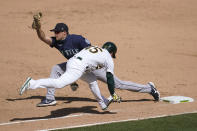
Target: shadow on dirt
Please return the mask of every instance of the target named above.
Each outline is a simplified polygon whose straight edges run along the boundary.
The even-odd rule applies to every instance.
[[[95,106],[86,106],[82,107],[74,107],[59,109],[52,111],[51,110],[51,114],[47,116],[38,117],[22,118],[14,118],[9,121],[16,121],[33,120],[40,119],[38,120],[43,119],[49,119],[61,117],[64,117],[74,113],[81,113],[96,114],[116,114],[116,112],[104,111],[105,112],[100,112],[96,109],[95,111],[95,108],[98,108]]]
[[[59,101],[66,101],[63,103],[70,103],[74,101],[83,101],[94,102],[98,102],[94,99],[89,98],[77,97],[56,97],[56,100]],[[45,98],[45,96],[30,96],[32,97],[20,98],[11,98],[13,99],[9,98],[11,99],[5,99],[8,101],[16,101],[21,100],[36,99],[41,99],[41,100]],[[124,99],[120,102],[140,102],[151,101],[155,101],[152,99],[146,99],[132,100],[124,100]]]
[[[70,103],[74,101],[85,101],[94,102],[98,102],[94,99],[89,98],[77,97],[55,97],[57,101],[65,101],[65,103]],[[16,101],[21,100],[36,99],[41,99],[41,100],[45,98],[45,96],[30,96],[32,97],[20,98],[15,98],[5,99],[8,101]]]
[[[140,99],[138,100],[123,100],[120,102],[140,102],[151,101],[155,101],[152,99]]]

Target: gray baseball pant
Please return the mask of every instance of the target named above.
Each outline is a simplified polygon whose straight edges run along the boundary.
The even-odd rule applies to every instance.
[[[115,88],[123,90],[133,91],[134,92],[149,93],[151,92],[151,88],[150,85],[146,84],[146,85],[136,83],[129,81],[125,81],[121,80],[117,77],[114,74]],[[54,66],[53,67],[51,71],[51,73],[50,77],[53,78],[57,78],[61,76],[66,70],[66,62],[60,64],[58,64]],[[106,72],[104,68],[103,68],[93,71],[93,73],[96,77],[99,80],[105,83],[107,83]],[[47,90],[46,99],[55,100],[55,88],[47,88]]]

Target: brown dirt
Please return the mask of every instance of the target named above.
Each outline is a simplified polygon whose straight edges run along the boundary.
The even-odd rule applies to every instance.
[[[16,122],[48,118],[54,118],[78,114],[82,114],[82,116],[67,118],[31,122],[6,125],[0,125],[0,130],[10,130],[21,131],[73,126],[83,124],[108,121],[141,118],[153,116],[196,111],[197,107],[196,101],[189,103],[178,104],[174,105],[162,102],[154,103],[150,95],[146,94],[117,90],[117,93],[122,96],[124,101],[121,103],[113,103],[109,108],[109,112],[104,112],[99,109],[98,105],[86,84],[80,81],[80,89],[73,93],[69,87],[63,89],[57,90],[56,94],[58,103],[57,106],[41,108],[34,106],[45,96],[46,90],[41,89],[30,91],[19,97],[18,90],[26,77],[31,76],[36,79],[48,77],[52,66],[65,60],[57,50],[50,48],[38,39],[34,30],[30,29],[33,13],[40,11],[44,13],[43,22],[43,29],[48,36],[54,35],[48,31],[53,28],[57,22],[64,22],[68,24],[70,28],[70,33],[80,34],[86,37],[95,45],[100,45],[107,41],[112,41],[116,43],[118,47],[117,59],[115,61],[115,69],[116,75],[125,80],[129,80],[143,84],[152,81],[157,85],[162,97],[176,95],[188,96],[197,99],[197,83],[196,79],[197,69],[197,36],[197,15],[196,0],[187,0],[182,1],[178,0],[109,0],[81,0],[60,0],[56,1],[48,0],[19,0],[15,1],[11,0],[0,0],[0,25],[1,30],[0,37],[1,41],[0,52],[0,81],[1,85],[0,100],[0,123]],[[99,83],[102,92],[105,97],[109,95],[106,87],[103,83]]]

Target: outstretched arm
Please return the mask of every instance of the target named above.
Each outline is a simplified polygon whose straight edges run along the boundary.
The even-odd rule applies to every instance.
[[[106,74],[107,80],[108,89],[110,93],[113,98],[113,101],[121,102],[121,97],[119,97],[116,93],[115,95],[114,87],[115,89],[115,84],[113,74],[111,72],[107,72]]]
[[[107,81],[108,89],[111,95],[115,94],[114,93],[114,90],[115,86],[113,74],[109,72],[107,72],[106,75]]]
[[[52,44],[52,40],[51,37],[49,37],[45,36],[45,34],[42,30],[40,26],[40,29],[36,29],[38,37],[40,37],[38,38],[47,44],[50,45]]]
[[[42,30],[41,28],[41,24],[40,19],[41,21],[42,13],[40,12],[36,14],[33,16],[33,19],[32,28],[35,29],[40,40],[41,40],[47,44],[50,45],[52,44],[52,38],[45,36],[45,34]]]

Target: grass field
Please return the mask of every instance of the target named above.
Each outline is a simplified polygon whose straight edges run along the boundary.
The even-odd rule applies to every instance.
[[[133,121],[116,123],[100,125],[85,127],[68,129],[60,130],[55,130],[58,131],[197,131],[197,113],[190,113],[192,114],[187,114],[181,115],[164,117],[160,118],[155,118],[143,120]]]

